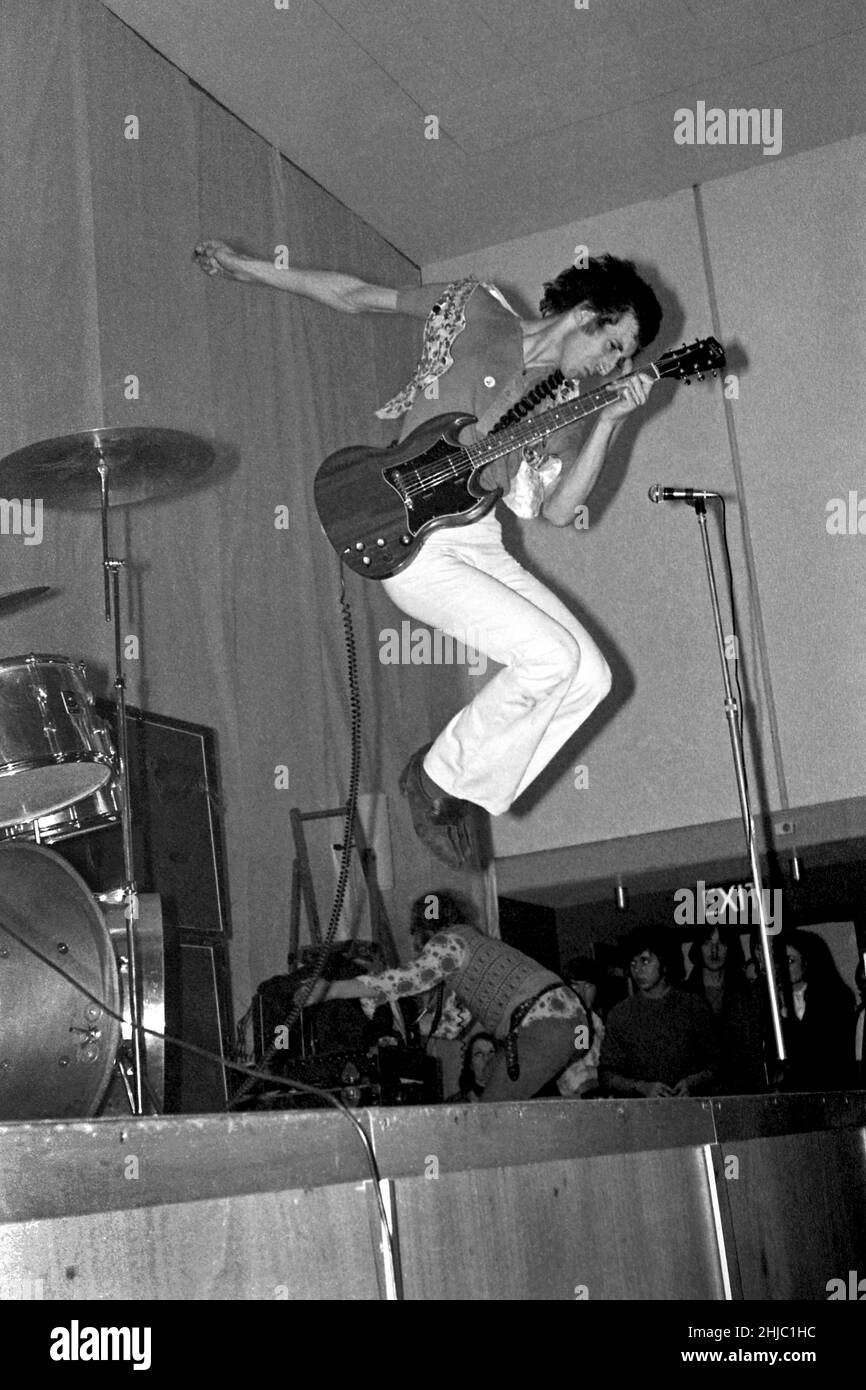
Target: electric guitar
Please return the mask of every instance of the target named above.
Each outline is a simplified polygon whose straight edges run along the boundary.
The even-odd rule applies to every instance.
[[[467,525],[485,516],[502,494],[501,488],[486,492],[475,479],[478,471],[522,446],[536,444],[563,427],[591,415],[617,399],[622,378],[517,424],[467,444],[460,444],[456,435],[478,418],[471,414],[443,413],[423,423],[398,444],[385,448],[357,446],[338,450],[321,464],[314,481],[315,504],[325,535],[348,568],[363,577],[380,580],[391,577],[411,564],[430,532],[443,526]],[[724,367],[725,351],[713,337],[669,352],[640,371],[685,381]]]

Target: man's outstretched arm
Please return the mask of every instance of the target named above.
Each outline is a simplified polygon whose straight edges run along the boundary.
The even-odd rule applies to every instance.
[[[259,285],[301,295],[341,312],[355,314],[366,312],[397,312],[397,289],[369,284],[355,277],[335,272],[310,269],[278,268],[270,261],[240,253],[220,240],[205,240],[196,245],[193,257],[204,274],[222,276],[244,283]]]

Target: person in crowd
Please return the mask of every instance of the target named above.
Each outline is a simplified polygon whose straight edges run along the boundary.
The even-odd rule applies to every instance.
[[[600,1084],[614,1095],[654,1098],[705,1094],[714,1090],[721,1070],[721,1049],[715,1021],[705,1001],[672,986],[672,934],[653,928],[637,929],[626,942],[626,956],[635,993],[610,1010],[599,1063]]]
[[[731,1094],[761,1092],[766,1085],[763,1057],[762,1015],[759,994],[750,987],[745,976],[743,951],[737,930],[708,922],[701,933],[691,943],[688,956],[693,968],[684,985],[685,991],[705,1001],[716,1020],[721,1036],[722,1062],[717,1084],[719,1091]]]
[[[435,1032],[438,1037],[460,1037],[474,1022],[491,1034],[500,1046],[481,1100],[485,1102],[525,1099],[535,1095],[586,1047],[587,1018],[580,1000],[561,978],[511,946],[479,931],[474,907],[454,893],[431,893],[418,900],[424,910],[413,914],[412,944],[417,957],[407,966],[336,982],[321,981],[315,988],[310,1003],[327,998],[361,998],[378,1002],[428,994],[441,984],[443,997]]]
[[[463,1064],[459,1077],[458,1092],[448,1100],[455,1103],[474,1103],[481,1099],[495,1063],[498,1043],[490,1033],[482,1031],[474,1034],[469,1040],[466,1046]]]
[[[556,1080],[557,1091],[563,1096],[579,1098],[593,1098],[599,1096],[598,1066],[605,1029],[601,1014],[600,989],[603,979],[603,973],[597,963],[589,957],[582,956],[569,960],[564,973],[567,981],[582,1003],[587,1016],[588,1038],[588,1049],[585,1055],[576,1058]]]
[[[781,991],[781,1007],[787,1059],[782,1086],[785,1091],[807,1091],[845,1089],[854,1083],[851,1043],[855,1014],[853,995],[840,976],[829,948],[821,936],[803,930],[797,930],[785,936],[784,943],[790,987],[790,1000],[786,990]]]

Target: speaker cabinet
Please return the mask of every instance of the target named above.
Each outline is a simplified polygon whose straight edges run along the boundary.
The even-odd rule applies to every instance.
[[[229,935],[215,733],[209,728],[128,707],[128,771],[132,809],[134,865],[139,892],[160,894],[164,922],[209,936]],[[122,833],[118,820],[51,845],[77,869],[95,892],[106,893],[122,887],[124,880]],[[117,746],[116,707],[112,702],[96,700],[97,713],[110,730],[112,741]]]
[[[215,737],[213,729],[128,707],[128,769],[132,814],[134,868],[139,894],[160,896],[164,947],[165,1032],[225,1058],[230,1049],[233,1031],[228,946],[229,927]],[[225,1110],[227,1097],[225,1067],[173,1044],[166,1044],[164,1058],[164,1110],[170,1113],[197,1113]],[[121,891],[125,879],[121,823],[91,816],[88,829],[52,843],[51,847],[76,868],[95,895]],[[117,745],[116,705],[97,699],[96,710]]]
[[[166,927],[166,1033],[223,1058],[231,1051],[233,1029],[229,963],[226,944],[208,935]],[[168,1113],[205,1113],[225,1110],[229,1094],[226,1071],[222,1064],[167,1041],[165,1047],[165,1108]]]

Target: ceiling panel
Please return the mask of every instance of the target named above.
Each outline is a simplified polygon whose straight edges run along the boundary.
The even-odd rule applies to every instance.
[[[496,0],[469,0],[469,8],[479,13],[492,28],[497,28],[513,43],[521,43],[534,36],[540,37],[551,46],[575,41],[588,42],[609,38],[641,38],[657,29],[685,24],[691,18],[688,0],[590,0],[586,9],[577,9],[572,0]]]
[[[785,156],[866,130],[866,0],[590,0],[588,10],[576,10],[572,0],[292,0],[287,10],[275,10],[270,0],[102,0],[107,6],[216,98],[420,264],[676,190],[763,161],[760,147],[677,147],[673,141],[673,112],[684,104],[783,107]],[[439,117],[439,140],[425,140],[424,117]]]
[[[436,4],[419,7],[411,4],[395,8],[391,4],[360,3],[356,0],[318,0],[324,9],[367,54],[372,54],[394,81],[431,110],[430,103],[479,89],[494,75],[517,83],[522,73],[520,59],[512,52],[500,25],[491,26],[462,0],[437,0]]]
[[[746,74],[773,54],[769,46],[742,42],[691,48],[680,41],[673,42],[666,33],[648,36],[639,55],[630,44],[607,45],[604,62],[591,50],[576,64],[565,58],[547,69],[545,84],[516,89],[510,81],[500,81],[473,95],[444,104],[443,122],[462,148],[473,154],[496,149],[554,130],[565,132],[589,118],[637,106],[659,96],[680,91],[702,82],[708,88],[702,94],[711,106],[716,101],[710,83],[731,73],[744,73],[743,98],[751,105],[754,82]]]

